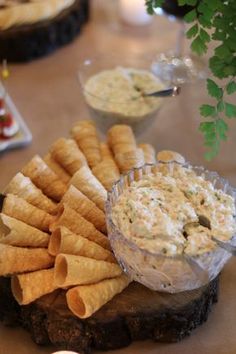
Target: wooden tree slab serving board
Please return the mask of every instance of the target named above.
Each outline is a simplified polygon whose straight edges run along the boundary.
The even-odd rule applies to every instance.
[[[120,348],[129,345],[132,341],[148,339],[165,342],[176,342],[190,334],[192,330],[206,321],[213,305],[217,300],[219,279],[217,278],[207,285],[199,289],[177,294],[166,294],[152,291],[137,283],[133,283],[120,294],[116,296],[91,317],[85,320],[80,320],[70,312],[66,304],[64,291],[56,291],[27,306],[19,306],[13,298],[10,287],[10,279],[1,277],[0,282],[0,320],[9,325],[21,325],[31,333],[33,339],[37,344],[44,345],[51,343],[60,348],[78,351],[82,353],[89,353],[93,348],[104,350]]]

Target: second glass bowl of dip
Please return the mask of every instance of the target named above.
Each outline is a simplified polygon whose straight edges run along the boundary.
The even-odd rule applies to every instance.
[[[155,165],[146,165],[140,168],[132,170],[121,178],[113,187],[108,194],[108,199],[106,203],[106,216],[108,232],[108,236],[115,255],[119,263],[127,274],[134,280],[139,282],[153,290],[171,293],[175,293],[198,288],[206,284],[217,276],[231,256],[231,253],[216,244],[215,248],[209,252],[192,256],[184,253],[176,255],[166,255],[159,252],[151,252],[146,249],[140,247],[134,242],[123,234],[113,221],[112,214],[112,209],[116,204],[119,197],[132,182],[142,180],[143,176],[147,176],[159,172],[160,164],[169,170],[171,175],[174,169],[180,165],[177,163],[162,163],[160,162]],[[183,165],[187,168],[191,169],[196,175],[201,176],[206,180],[211,182],[215,188],[221,190],[232,197],[235,205],[236,191],[234,188],[230,187],[227,181],[221,178],[214,172],[210,172],[201,167],[194,167],[190,165]],[[233,235],[229,242],[235,244],[235,235]]]
[[[136,133],[142,132],[147,127],[155,120],[157,113],[161,106],[163,99],[154,97],[143,97],[142,92],[148,93],[164,89],[166,87],[160,79],[151,72],[151,60],[134,57],[115,55],[104,56],[98,55],[92,58],[88,58],[83,60],[79,67],[78,75],[83,94],[92,118],[97,122],[99,129],[105,132],[114,124],[127,124],[131,126]]]

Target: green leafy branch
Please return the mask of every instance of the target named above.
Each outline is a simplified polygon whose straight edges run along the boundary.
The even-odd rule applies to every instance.
[[[207,90],[209,95],[215,99],[215,105],[203,104],[200,108],[200,112],[204,120],[209,119],[200,123],[199,130],[203,133],[204,139],[204,144],[208,149],[205,155],[206,159],[210,160],[218,154],[221,142],[227,140],[228,127],[227,120],[236,117],[236,107],[234,104],[227,102],[227,96],[236,93],[236,83],[235,79],[236,73],[236,11],[236,0],[178,0],[179,6],[188,5],[193,6],[193,9],[184,16],[185,22],[193,24],[186,33],[187,38],[192,40],[191,47],[192,51],[198,55],[202,55],[206,53],[210,42],[215,41],[216,45],[213,56],[209,59],[209,67],[213,75],[219,82],[224,79],[227,83],[223,85],[217,83],[211,79],[207,79]],[[147,11],[152,15],[155,8],[162,5],[165,0],[146,0]]]

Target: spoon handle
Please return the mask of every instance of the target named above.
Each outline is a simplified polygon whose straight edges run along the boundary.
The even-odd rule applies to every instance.
[[[160,97],[177,96],[180,92],[180,87],[176,86],[172,87],[174,88],[171,88],[163,90],[150,93],[146,93],[143,95],[150,97]]]
[[[216,242],[218,246],[224,249],[230,253],[234,256],[236,256],[236,245],[231,243],[232,242],[225,242],[221,241],[214,237],[212,237],[212,240]]]

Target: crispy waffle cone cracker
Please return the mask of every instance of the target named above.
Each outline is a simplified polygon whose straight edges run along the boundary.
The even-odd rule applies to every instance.
[[[170,162],[174,161],[180,163],[180,164],[184,164],[185,163],[185,159],[182,155],[177,152],[169,150],[163,150],[157,153],[157,160],[160,161],[166,162]]]
[[[50,151],[52,156],[71,176],[84,165],[88,165],[85,157],[81,150],[78,147],[76,143],[73,139],[70,139],[60,138],[51,146]]]
[[[105,159],[94,167],[92,171],[96,178],[102,183],[105,188],[109,191],[114,183],[119,180],[120,176],[120,173],[118,168],[116,164],[113,159],[109,158]]]
[[[68,307],[77,317],[82,318],[89,318],[92,314],[98,310],[115,296],[124,290],[128,286],[130,282],[129,278],[125,275],[120,276],[115,278],[103,280],[98,283],[89,285],[81,285],[68,290],[66,295]]]
[[[25,223],[14,218],[8,216],[0,212],[0,243],[16,246],[23,247],[47,247],[49,242],[49,236],[48,234],[28,225]]]
[[[49,247],[48,246],[49,253],[55,256],[60,253],[75,255],[78,255],[99,260],[103,260],[108,262],[117,263],[115,258],[111,252],[98,245],[98,244],[87,239],[77,234],[72,233],[70,230],[65,227],[60,227],[55,230],[52,234],[50,238]]]
[[[63,182],[66,184],[68,183],[71,177],[69,173],[55,160],[54,159],[51,154],[52,153],[48,153],[44,158],[45,163],[51,168],[54,172],[61,180]]]
[[[88,221],[92,223],[97,229],[106,234],[107,230],[106,231],[106,226],[105,215],[103,211],[96,206],[96,204],[89,199],[81,192],[75,187],[72,184],[68,189],[66,193],[64,195],[61,201],[61,203],[65,203],[86,219]]]
[[[92,167],[94,166],[101,161],[102,157],[101,156],[100,145],[97,133],[96,128],[93,121],[89,120],[83,120],[85,121],[80,121],[72,128],[71,133],[73,137],[84,154],[86,156],[89,166]]]
[[[111,149],[110,149],[108,144],[104,142],[101,142],[100,144],[100,148],[102,159],[103,160],[108,158],[112,158],[113,160],[113,155]]]
[[[54,217],[46,212],[34,206],[23,199],[16,196],[12,194],[8,194],[5,198],[3,203],[2,212],[7,215],[21,221],[42,231],[49,231],[49,224],[53,222]]]
[[[125,153],[120,153],[115,155],[115,158],[118,165],[122,173],[128,172],[129,170],[143,166],[145,163],[144,157],[143,150],[139,148],[138,148],[135,150],[129,151]]]
[[[110,249],[110,244],[108,238],[94,227],[94,225],[88,221],[75,211],[67,205],[65,203],[59,207],[57,216],[54,221],[50,227],[50,230],[53,231],[60,226],[64,226],[74,233],[82,236],[89,239],[89,240],[94,242],[105,248]]]
[[[44,210],[49,213],[53,213],[56,207],[56,203],[55,203],[43,194],[42,191],[35,186],[30,179],[31,178],[26,177],[21,173],[17,173],[13,178],[5,189],[3,194],[14,194],[40,209]]]
[[[132,130],[130,126],[126,125],[114,125],[108,132],[108,143],[114,154],[114,155],[125,152],[135,150],[137,146],[135,138]]]
[[[0,244],[0,276],[10,275],[11,274],[28,272],[51,267],[54,263],[54,257],[51,256],[46,249],[40,248],[31,249],[27,248],[15,247],[8,245]]]
[[[90,284],[98,282],[104,279],[111,278],[118,276],[122,274],[122,270],[119,265],[104,261],[100,260],[97,260],[85,257],[72,255],[60,254],[56,257],[55,266],[55,273],[54,282],[56,286],[61,287],[66,287],[75,285]]]
[[[56,288],[54,285],[54,269],[40,270],[33,272],[13,276],[11,279],[11,286],[12,292],[15,298],[20,305],[25,305],[30,303],[44,295],[48,294],[54,291]]]
[[[100,209],[104,211],[105,206],[105,202],[107,198],[107,191],[94,175],[93,175],[91,171],[88,167],[84,166],[78,170],[73,176],[71,179],[70,183],[76,187],[78,189],[96,204]]]
[[[138,147],[142,149],[144,154],[144,159],[146,164],[155,164],[156,162],[156,153],[154,147],[150,144],[139,144]]]
[[[44,194],[53,199],[59,202],[67,188],[65,183],[62,182],[58,177],[47,165],[41,158],[40,156],[36,155],[27,165],[23,167],[22,172],[25,176],[29,177],[36,186],[42,190]]]

